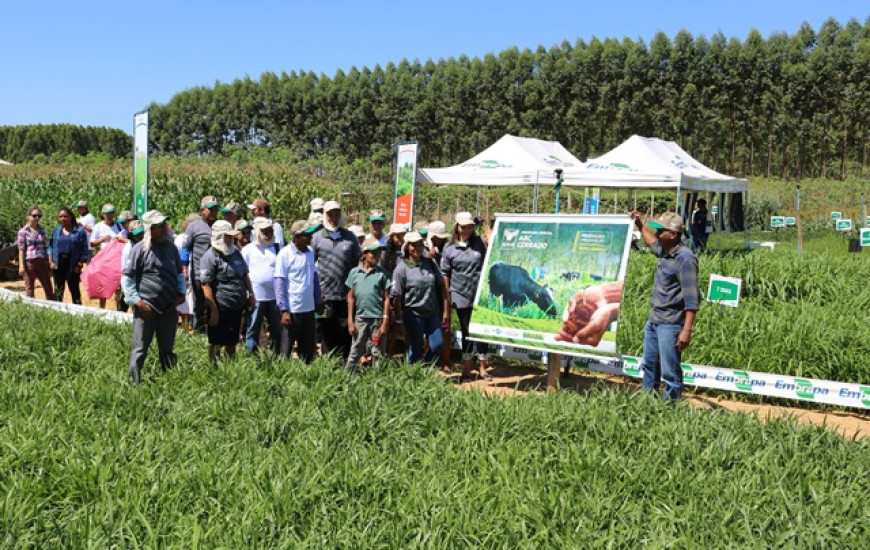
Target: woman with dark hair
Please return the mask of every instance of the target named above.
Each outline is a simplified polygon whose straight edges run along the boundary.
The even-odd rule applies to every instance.
[[[43,288],[46,300],[54,300],[53,286],[51,281],[48,257],[48,240],[45,230],[40,223],[42,212],[38,206],[30,206],[27,223],[19,230],[17,241],[19,253],[19,273],[25,280],[25,293],[27,297],[34,297],[34,282],[38,279]]]
[[[440,265],[446,289],[459,320],[462,333],[462,377],[468,379],[475,377],[482,379],[492,379],[486,369],[486,355],[488,348],[487,343],[475,343],[478,356],[478,368],[475,373],[472,369],[472,343],[468,338],[470,321],[475,295],[487,249],[486,245],[481,238],[475,235],[475,224],[472,215],[467,212],[461,212],[456,215],[452,241],[444,249]]]
[[[55,300],[62,301],[65,287],[68,283],[73,304],[81,304],[80,277],[83,268],[90,258],[88,236],[84,228],[77,224],[75,215],[69,208],[63,207],[58,214],[59,225],[54,229],[49,244],[50,267],[54,272]]]

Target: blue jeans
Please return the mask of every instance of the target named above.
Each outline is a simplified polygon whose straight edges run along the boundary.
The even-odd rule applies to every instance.
[[[408,363],[414,363],[424,360],[429,363],[440,357],[443,345],[443,335],[440,312],[428,317],[421,317],[406,307],[403,311],[406,341],[408,345]],[[429,337],[429,352],[423,358],[424,336]]]
[[[247,327],[245,343],[246,350],[249,354],[257,351],[259,343],[261,329],[265,319],[269,326],[271,341],[270,349],[277,355],[280,351],[281,334],[280,315],[276,301],[258,301],[249,321]]]
[[[643,389],[650,391],[657,390],[663,379],[665,384],[665,389],[662,396],[664,400],[679,400],[683,387],[683,379],[681,367],[681,352],[676,345],[678,336],[682,330],[682,325],[674,324],[661,324],[648,321],[644,329],[644,341],[642,365],[643,369]]]

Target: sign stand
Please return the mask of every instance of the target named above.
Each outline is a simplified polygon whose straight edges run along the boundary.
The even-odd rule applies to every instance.
[[[559,389],[559,384],[561,365],[561,354],[550,352],[548,354],[547,393],[556,393]]]

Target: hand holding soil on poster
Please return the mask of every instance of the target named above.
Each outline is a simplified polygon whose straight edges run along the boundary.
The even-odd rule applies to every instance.
[[[554,339],[558,341],[571,341],[575,343],[593,346],[598,345],[611,323],[617,320],[623,288],[623,281],[615,281],[607,283],[595,285],[579,290],[569,301],[563,313],[563,327]]]

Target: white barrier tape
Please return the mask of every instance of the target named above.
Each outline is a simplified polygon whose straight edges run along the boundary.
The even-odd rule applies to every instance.
[[[122,323],[131,323],[133,319],[133,314],[116,311],[99,309],[80,305],[70,304],[26,297],[7,289],[0,288],[0,301],[12,301],[19,300],[30,305],[36,306],[81,316],[95,316],[107,321]]]

